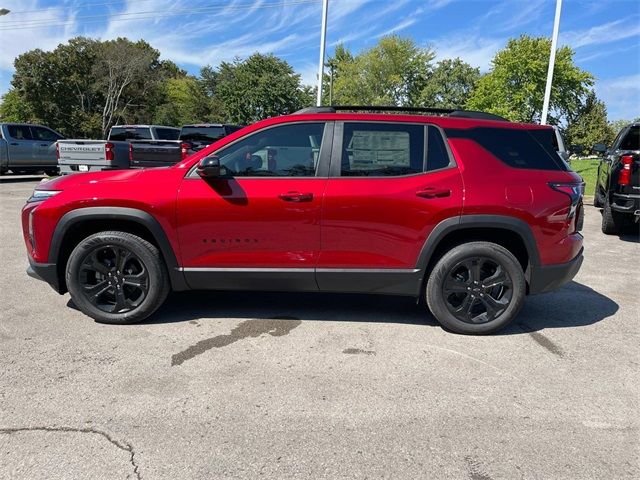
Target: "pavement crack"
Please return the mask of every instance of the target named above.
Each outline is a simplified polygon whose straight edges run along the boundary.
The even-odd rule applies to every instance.
[[[565,358],[565,354],[561,347],[556,344],[546,336],[540,332],[536,331],[528,325],[522,322],[517,324],[521,330],[528,334],[537,344],[544,348],[551,353],[561,358]]]
[[[480,463],[476,460],[468,456],[464,458],[469,472],[469,478],[472,480],[492,480],[492,477],[484,472]]]
[[[72,433],[95,434],[100,435],[113,445],[121,450],[129,453],[129,461],[132,465],[135,478],[141,480],[142,478],[138,465],[135,458],[135,451],[132,445],[125,441],[121,441],[114,438],[107,432],[93,428],[80,428],[61,426],[36,426],[34,427],[14,427],[0,428],[0,434],[10,434],[24,432],[59,432]]]
[[[357,354],[372,355],[376,355],[376,352],[371,350],[365,350],[357,348],[348,348],[342,351],[342,353],[347,354]]]
[[[266,334],[277,337],[286,335],[292,330],[301,324],[301,320],[294,317],[276,317],[268,319],[256,319],[243,321],[231,330],[230,334],[220,335],[202,340],[171,357],[171,366],[180,365],[186,361],[195,357],[213,348],[219,348],[227,346],[245,338],[256,337]]]

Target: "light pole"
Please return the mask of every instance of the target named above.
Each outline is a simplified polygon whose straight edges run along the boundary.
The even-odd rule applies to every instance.
[[[328,7],[328,0],[323,0],[321,29],[320,50],[318,73],[317,104],[317,106],[321,106],[322,96],[323,70],[324,66],[325,49],[326,37],[326,30]]]
[[[547,119],[549,107],[553,75],[554,69],[558,35],[562,2],[562,0],[556,0],[556,6],[555,15],[552,38],[550,57],[546,83],[541,120],[541,124],[544,125],[547,123]]]
[[[2,16],[6,15],[10,13],[10,10],[4,8],[0,8],[0,16]]]

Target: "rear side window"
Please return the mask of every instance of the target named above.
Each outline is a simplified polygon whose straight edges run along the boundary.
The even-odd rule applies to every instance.
[[[48,141],[52,142],[62,138],[58,134],[46,128],[42,127],[33,127],[32,125],[31,130],[35,139],[43,141]]]
[[[341,159],[341,176],[396,176],[413,174],[422,172],[424,163],[424,127],[419,125],[360,123],[344,123],[343,148]]]
[[[109,140],[117,141],[140,140],[152,140],[150,129],[149,127],[138,128],[113,127],[110,132]]]
[[[33,140],[32,135],[29,126],[17,125],[9,125],[7,128],[10,137],[17,140]]]
[[[181,130],[176,129],[166,128],[155,128],[156,137],[160,140],[178,140],[179,135]]]
[[[640,126],[635,126],[630,128],[628,132],[622,140],[618,148],[621,150],[640,150]]]
[[[448,167],[450,164],[450,159],[440,130],[435,127],[429,125],[428,130],[428,139],[427,156],[426,171],[432,171]]]
[[[448,129],[446,133],[449,138],[466,138],[471,139],[498,159],[511,167],[521,169],[554,170],[566,171],[568,168],[558,155],[553,145],[552,137],[555,132],[551,129],[533,129],[532,130],[504,128],[479,127],[467,130]]]

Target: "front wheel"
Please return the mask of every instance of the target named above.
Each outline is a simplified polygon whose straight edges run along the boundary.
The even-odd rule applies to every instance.
[[[72,252],[66,267],[66,281],[72,300],[81,311],[101,323],[126,324],[142,321],[151,315],[165,301],[170,288],[167,271],[159,250],[149,242],[133,234],[117,231],[107,231],[94,234],[81,241]]]
[[[526,283],[522,267],[512,253],[500,245],[487,242],[470,242],[455,247],[445,254],[436,264],[428,280],[426,288],[426,296],[428,307],[437,320],[446,328],[457,333],[468,334],[488,334],[500,329],[512,322],[522,306],[526,291]]]

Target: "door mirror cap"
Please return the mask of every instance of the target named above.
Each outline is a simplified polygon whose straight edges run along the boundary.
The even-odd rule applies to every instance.
[[[601,143],[598,143],[593,146],[593,151],[600,154],[604,154],[607,152],[607,148],[605,144]]]
[[[199,162],[196,170],[199,176],[203,178],[217,178],[222,176],[222,172],[227,170],[225,168],[220,166],[220,161],[219,157],[214,155],[203,158]]]

